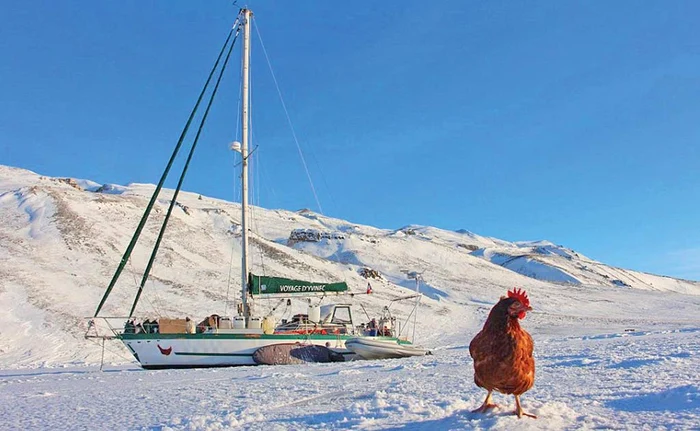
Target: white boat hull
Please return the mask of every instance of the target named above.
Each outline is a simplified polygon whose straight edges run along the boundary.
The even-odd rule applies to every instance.
[[[427,354],[428,350],[408,344],[401,344],[395,339],[367,337],[357,337],[346,340],[345,347],[359,356],[364,359],[372,360],[377,359],[382,359],[401,358],[415,356],[423,356]]]
[[[346,361],[361,358],[345,348],[345,341],[353,337],[347,336],[283,334],[278,335],[252,334],[123,334],[119,337],[129,349],[142,367],[148,369],[177,368],[218,367],[256,365],[253,359],[253,355],[257,349],[268,345],[293,343],[310,344],[328,347],[335,352],[342,354]]]

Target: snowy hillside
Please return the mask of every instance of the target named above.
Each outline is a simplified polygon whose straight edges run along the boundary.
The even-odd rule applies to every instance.
[[[466,232],[452,232],[430,227],[410,226],[395,230],[384,230],[326,217],[307,211],[268,210],[255,207],[253,211],[252,270],[257,273],[323,281],[346,280],[353,291],[362,292],[368,281],[359,274],[365,267],[375,271],[377,278],[371,278],[375,294],[362,300],[377,313],[387,300],[410,293],[416,283],[405,275],[412,270],[423,274],[424,323],[417,331],[425,344],[434,346],[477,326],[485,309],[512,286],[525,287],[538,302],[532,324],[543,324],[554,316],[563,324],[576,326],[576,322],[592,314],[568,301],[582,291],[593,301],[598,293],[613,298],[608,308],[594,311],[602,316],[619,316],[620,321],[635,320],[635,314],[622,313],[618,302],[634,308],[631,298],[676,301],[674,296],[652,294],[656,290],[695,295],[693,302],[700,301],[700,284],[609,267],[551,243],[511,243]],[[84,340],[85,318],[92,315],[134,230],[154,185],[103,186],[90,181],[44,177],[25,170],[0,166],[0,246],[1,267],[0,304],[5,312],[0,315],[2,367],[74,362],[95,362],[99,351]],[[139,314],[179,317],[183,312],[197,317],[230,311],[240,289],[240,205],[182,192],[140,307]],[[140,243],[105,308],[104,315],[120,316],[127,312],[169,201],[166,189],[157,204]],[[318,239],[290,241],[290,233],[296,229],[317,233]],[[682,323],[684,316],[673,313],[666,317]],[[433,327],[442,323],[451,330],[436,332]],[[399,313],[410,310],[410,304],[396,306]]]
[[[491,247],[487,246],[474,251],[473,255],[485,258],[491,262],[533,278],[556,282],[576,284],[590,284],[604,286],[621,287],[665,291],[672,291],[698,295],[698,283],[690,281],[655,275],[609,266],[591,259],[563,246],[558,246],[546,241],[522,242],[510,244],[503,244]]]
[[[375,293],[357,298],[371,313],[378,313],[389,300],[412,293],[416,283],[406,273],[422,273],[422,299],[416,336],[420,343],[436,352],[434,357],[356,365],[319,364],[308,368],[233,370],[224,376],[216,371],[168,372],[131,378],[128,373],[106,379],[119,386],[134,383],[150,392],[164,390],[173,397],[180,388],[161,381],[160,375],[175,383],[194,376],[188,389],[202,395],[198,380],[223,386],[208,402],[220,405],[214,413],[199,414],[197,397],[188,396],[178,413],[165,403],[144,413],[145,423],[110,417],[111,428],[193,429],[227,427],[265,428],[268,420],[279,421],[272,429],[356,427],[370,429],[426,421],[438,428],[508,428],[514,424],[504,410],[485,422],[455,413],[478,405],[483,394],[471,381],[471,363],[466,346],[482,325],[491,306],[513,285],[527,289],[534,308],[523,324],[535,339],[541,376],[525,402],[537,415],[557,418],[539,423],[551,428],[615,427],[617,423],[606,418],[616,409],[618,419],[644,425],[647,417],[631,399],[634,391],[621,389],[636,369],[653,382],[641,404],[672,398],[684,404],[680,407],[661,402],[681,430],[700,417],[700,388],[687,378],[698,365],[700,283],[615,268],[546,241],[513,243],[462,231],[456,232],[421,226],[408,226],[393,230],[379,229],[304,211],[271,210],[254,207],[252,230],[253,273],[322,281],[345,280],[353,292],[363,292],[369,279]],[[100,361],[101,347],[85,340],[86,318],[93,314],[155,187],[147,184],[101,185],[90,181],[44,177],[22,169],[0,166],[0,369],[95,366]],[[212,313],[231,314],[240,288],[240,205],[182,192],[137,313],[145,317],[204,317]],[[319,407],[320,423],[310,416],[293,418],[297,405],[283,402],[270,413],[258,409],[268,396],[249,394],[235,407],[225,407],[223,387],[252,379],[262,384],[260,394],[281,391],[294,398],[301,389],[291,382],[301,376],[331,384],[346,381],[349,393]],[[128,311],[172,193],[166,190],[161,196],[126,269],[104,309],[104,315],[123,316]],[[52,417],[53,371],[27,373],[6,371],[0,386],[0,416],[14,418],[10,428],[31,428],[24,415],[8,406],[15,389],[37,392],[32,407]],[[83,406],[100,408],[87,386],[88,376],[70,373],[61,384],[70,393],[84,392]],[[133,366],[133,359],[118,342],[107,345],[105,360],[114,366]],[[415,393],[398,383],[428,378],[437,379]],[[401,320],[408,317],[412,304],[397,302],[391,308]],[[307,387],[311,397],[325,393],[321,385]],[[606,386],[598,374],[605,371],[616,380]],[[594,380],[598,383],[578,392],[574,386]]]

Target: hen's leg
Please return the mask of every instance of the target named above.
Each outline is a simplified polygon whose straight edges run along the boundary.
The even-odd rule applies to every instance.
[[[516,414],[520,419],[523,415],[529,417],[536,419],[538,417],[537,416],[530,414],[524,412],[521,406],[520,402],[519,395],[515,395],[516,407],[516,411],[513,413]]]
[[[477,409],[472,411],[474,413],[484,413],[493,408],[498,407],[498,405],[492,403],[492,390],[489,390],[486,398],[482,406]]]

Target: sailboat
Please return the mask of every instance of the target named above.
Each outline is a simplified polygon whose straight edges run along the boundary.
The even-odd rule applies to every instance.
[[[349,292],[347,282],[324,283],[256,275],[249,272],[248,170],[249,144],[249,99],[250,43],[252,12],[244,7],[238,15],[177,145],[114,275],[88,325],[87,338],[108,339],[119,339],[144,369],[207,367],[286,363],[294,363],[296,358],[302,361],[326,360],[339,361],[363,358],[345,345],[348,340],[374,340],[410,350],[412,356],[422,351],[402,336],[394,317],[386,314],[366,325],[357,325],[349,303],[309,305],[308,311],[278,325],[270,315],[262,317],[254,313],[253,301],[259,296],[284,299],[294,296],[336,297],[341,298]],[[241,246],[242,250],[241,281],[241,296],[236,315],[230,316],[211,315],[198,325],[188,318],[138,320],[134,314],[181,187],[199,135],[195,139],[136,294],[128,317],[103,317],[100,313],[128,260],[180,148],[184,137],[227,47],[228,51],[212,94],[212,101],[232,49],[240,34],[243,38],[242,61],[242,77],[241,142],[232,144],[232,148],[241,154]],[[98,334],[96,319],[103,319],[109,329],[108,335]],[[294,355],[304,349],[313,353],[310,358],[302,354]],[[202,126],[211,106],[211,99],[203,116]]]

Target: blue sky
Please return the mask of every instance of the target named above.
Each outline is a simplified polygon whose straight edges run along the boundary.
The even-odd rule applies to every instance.
[[[250,1],[325,214],[386,229],[412,224],[461,229],[509,240],[549,239],[612,265],[700,280],[700,41],[697,30],[700,3],[692,1],[559,2],[455,1],[389,1],[382,2]],[[40,1],[5,3],[0,19],[0,163],[29,169],[45,175],[87,178],[102,183],[156,182],[237,11],[229,1],[125,1],[115,2]],[[256,171],[256,203],[269,208],[318,210],[257,39],[253,44],[253,130],[262,168]],[[237,197],[233,157],[226,145],[236,137],[237,60],[214,107],[184,188],[231,201]]]

